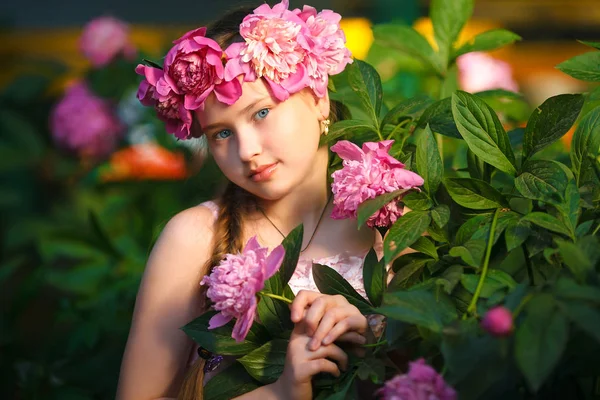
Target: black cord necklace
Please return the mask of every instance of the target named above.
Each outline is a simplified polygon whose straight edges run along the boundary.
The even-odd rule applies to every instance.
[[[332,194],[330,194],[324,207],[321,213],[317,223],[313,232],[306,246],[300,251],[301,253],[305,251],[310,245],[315,235],[322,220],[328,205],[331,200],[332,196]],[[263,215],[270,223],[279,233],[282,237],[283,238],[285,239],[286,235],[283,234],[283,233],[273,222],[266,214],[261,208],[260,211]]]

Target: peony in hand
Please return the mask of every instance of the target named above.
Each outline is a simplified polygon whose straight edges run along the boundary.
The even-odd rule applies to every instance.
[[[53,139],[58,146],[67,150],[75,152],[80,156],[95,159],[100,159],[109,155],[116,147],[121,137],[123,126],[117,118],[112,108],[108,102],[92,93],[84,83],[78,83],[67,89],[63,97],[56,105],[50,114],[50,123]]]
[[[386,193],[390,193],[402,189],[416,189],[424,183],[423,178],[411,171],[404,169],[404,164],[390,156],[388,153],[393,141],[388,140],[379,142],[368,142],[363,144],[362,149],[350,141],[341,141],[332,146],[331,150],[339,155],[343,161],[343,168],[333,173],[332,189],[334,197],[334,207],[331,217],[335,219],[356,218],[358,206],[365,201]],[[389,227],[403,214],[403,207],[399,206],[398,199],[389,203],[370,217],[367,221],[367,225],[372,228],[376,226]]]
[[[268,248],[260,246],[255,236],[248,241],[241,254],[228,254],[220,264],[214,268],[211,274],[202,278],[201,285],[208,285],[207,296],[213,303],[213,308],[221,312],[211,318],[209,322],[209,329],[217,328],[226,324],[234,318],[236,319],[232,336],[238,343],[244,340],[254,320],[257,306],[257,295],[264,287],[265,281],[275,274],[283,262],[285,251],[282,245],[278,246],[268,255]]]
[[[513,329],[513,317],[511,311],[502,306],[497,306],[487,311],[481,323],[482,328],[493,336],[502,337],[510,335]]]
[[[427,365],[423,359],[419,359],[409,364],[409,370],[407,374],[397,376],[387,381],[383,387],[377,391],[377,395],[384,400],[402,400],[406,399],[417,400],[429,400],[433,399],[440,400],[455,400],[457,397],[456,391],[445,382],[444,380],[431,366]]]
[[[503,61],[494,58],[482,52],[471,52],[458,57],[457,64],[459,71],[459,85],[462,90],[473,93],[495,89],[502,89],[515,92],[518,92],[519,88],[512,75],[512,71],[510,65]]]
[[[112,17],[99,17],[89,22],[84,28],[79,42],[79,46],[82,52],[95,67],[102,67],[108,64],[118,56],[123,54],[128,60],[136,56],[136,50],[129,38],[129,28],[124,22]]]

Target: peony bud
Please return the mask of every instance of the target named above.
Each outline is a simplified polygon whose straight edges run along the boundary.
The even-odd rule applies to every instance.
[[[510,335],[513,329],[513,317],[511,311],[501,305],[488,310],[481,323],[482,328],[492,335],[500,337]]]

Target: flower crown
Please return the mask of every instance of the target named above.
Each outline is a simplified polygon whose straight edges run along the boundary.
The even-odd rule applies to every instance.
[[[350,51],[345,46],[345,36],[339,25],[342,16],[330,10],[324,10],[318,13],[314,8],[306,5],[301,9],[289,10],[289,0],[283,0],[272,8],[265,4],[255,9],[252,14],[246,16],[240,25],[240,35],[245,41],[231,44],[225,51],[212,39],[205,37],[206,27],[191,31],[174,41],[174,45],[166,55],[163,66],[137,65],[136,72],[145,78],[140,84],[137,95],[142,104],[155,107],[159,118],[165,122],[167,131],[180,139],[189,139],[192,122],[192,111],[203,108],[205,99],[213,92],[219,101],[229,105],[233,104],[242,94],[241,81],[250,82],[262,77],[266,81],[274,97],[281,101],[286,100],[290,95],[308,87],[320,98],[326,95],[329,75],[341,73],[346,65],[352,62]]]

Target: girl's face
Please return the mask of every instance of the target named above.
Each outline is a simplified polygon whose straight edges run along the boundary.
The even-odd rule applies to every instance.
[[[209,148],[217,164],[227,178],[234,183],[261,198],[269,200],[279,199],[310,179],[318,160],[319,141],[321,132],[321,121],[329,116],[329,98],[316,98],[309,88],[291,96],[288,100],[281,102],[272,97],[265,82],[260,78],[253,82],[246,82],[242,84],[243,95],[231,106],[221,103],[212,95],[206,100],[204,110],[195,112],[207,140]]]

